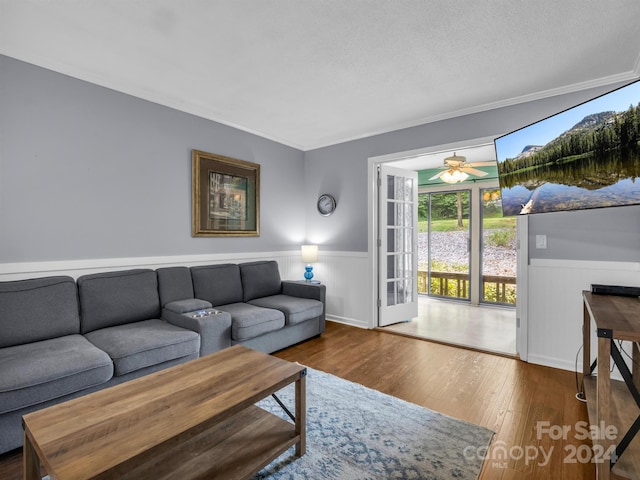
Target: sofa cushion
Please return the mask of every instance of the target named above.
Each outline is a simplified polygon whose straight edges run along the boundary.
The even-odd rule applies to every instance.
[[[0,377],[0,414],[61,397],[108,381],[113,375],[113,364],[109,356],[80,335],[71,335],[32,343],[0,349],[0,363],[2,370]]]
[[[323,311],[323,306],[322,302],[312,299],[295,297],[287,295],[274,295],[272,296],[264,297],[253,300],[247,303],[258,306],[278,310],[283,312],[285,316],[285,321],[287,325],[291,325],[315,318],[319,317]]]
[[[284,314],[280,311],[271,309],[264,308],[244,303],[235,303],[216,307],[217,309],[230,313],[232,320],[232,339],[235,341],[241,341],[253,338],[266,333],[283,328],[285,324]]]
[[[204,300],[209,301],[214,307],[220,305],[242,302],[242,284],[238,265],[234,264],[221,264],[215,265],[191,267],[191,272],[195,297]]]
[[[108,354],[113,361],[115,369],[115,375],[118,376],[147,367],[183,357],[197,358],[200,346],[200,336],[195,332],[177,327],[158,319],[151,319],[144,321],[115,326],[93,331],[85,335],[89,341]]]
[[[81,276],[77,281],[80,304],[81,324],[81,334],[108,327],[150,319],[159,318],[161,310],[158,293],[157,276],[155,271],[147,269],[134,269],[134,270],[110,272]]]
[[[280,294],[282,289],[281,282],[277,261],[258,261],[245,263],[239,265],[241,274],[243,291],[243,301],[246,302],[258,298]]]
[[[191,273],[188,267],[179,266],[177,267],[170,267],[158,268],[156,271],[158,279],[158,287],[160,303],[163,307],[168,303],[194,298],[193,287]]]
[[[57,337],[80,333],[80,323],[76,284],[72,277],[65,276],[55,276],[42,278],[4,282],[0,282],[0,347],[6,347],[40,341]]]

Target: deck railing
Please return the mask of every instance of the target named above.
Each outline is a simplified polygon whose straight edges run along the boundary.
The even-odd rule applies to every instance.
[[[431,291],[429,291],[428,284],[428,272],[425,270],[418,270],[418,293],[420,293],[459,298],[468,298],[468,287],[469,277],[467,273],[447,272],[431,272]],[[482,279],[483,283],[484,298],[485,302],[489,297],[492,302],[512,304],[515,303],[515,293],[516,277],[512,277],[491,275],[484,275]]]

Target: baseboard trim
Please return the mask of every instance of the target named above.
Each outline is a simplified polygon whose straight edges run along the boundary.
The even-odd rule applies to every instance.
[[[364,322],[356,319],[338,316],[327,313],[326,316],[326,320],[360,328],[368,329],[371,327]]]
[[[575,364],[559,358],[545,356],[532,354],[530,353],[528,356],[528,363],[531,363],[543,366],[565,370],[571,371],[575,371]],[[581,361],[578,366],[578,368],[581,368]]]
[[[576,365],[560,359],[542,356],[529,355],[528,363],[531,363],[548,367],[560,369],[569,371],[576,372]],[[617,368],[614,368],[612,372],[610,373],[611,379],[623,381],[623,378]],[[582,359],[579,359],[577,374],[582,375]]]

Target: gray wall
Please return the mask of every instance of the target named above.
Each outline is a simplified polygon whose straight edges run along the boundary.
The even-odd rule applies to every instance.
[[[579,211],[538,214],[529,216],[529,258],[640,262],[640,205]],[[536,249],[536,235],[547,235],[547,249]]]
[[[409,128],[304,153],[248,133],[11,59],[0,55],[0,263],[100,258],[278,251],[297,249],[302,241],[319,242],[325,250],[363,252],[367,250],[367,164],[370,157],[503,134],[574,105],[617,86],[589,90]],[[261,164],[261,236],[256,238],[191,238],[191,149],[199,149]],[[547,250],[530,249],[530,257],[640,261],[640,206],[610,209],[530,216],[530,235],[547,234]],[[317,196],[324,192],[334,194],[339,204],[334,216],[322,217],[316,211]]]
[[[304,196],[304,152],[229,127],[59,74],[0,55],[0,263],[101,258],[113,258],[288,250],[299,246],[304,239],[305,210],[299,199]],[[261,167],[261,236],[248,238],[191,238],[191,149],[197,149],[258,163]]]
[[[343,251],[367,251],[367,178],[368,158],[388,154],[487,137],[496,137],[532,123],[620,86],[616,84],[608,87],[593,89],[441,121],[306,152],[307,224],[307,238],[326,241],[327,248]],[[530,239],[537,234],[547,234],[547,250],[535,250],[535,243],[530,243],[530,258],[580,259],[640,262],[640,206],[634,206],[554,214],[541,214],[530,216],[529,231]],[[334,194],[340,204],[332,217],[323,218],[315,213],[315,200],[324,190]]]

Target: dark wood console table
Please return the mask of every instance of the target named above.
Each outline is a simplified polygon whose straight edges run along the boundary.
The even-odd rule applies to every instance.
[[[594,453],[592,460],[596,466],[596,476],[598,480],[608,480],[612,478],[640,479],[640,435],[636,435],[640,427],[640,350],[636,342],[640,342],[640,298],[634,297],[596,295],[584,290],[583,341],[584,350],[583,361],[584,386],[589,412],[590,426],[597,426],[597,438],[593,439]],[[633,341],[632,362],[634,368],[630,371],[616,342],[621,340]],[[597,359],[591,364],[591,323],[595,323],[597,338]],[[622,374],[624,382],[610,379],[611,358]],[[616,426],[617,435],[606,435],[606,426]],[[605,452],[613,452],[611,459],[602,457]],[[597,370],[597,376],[591,375]]]

